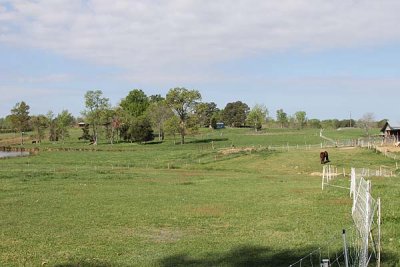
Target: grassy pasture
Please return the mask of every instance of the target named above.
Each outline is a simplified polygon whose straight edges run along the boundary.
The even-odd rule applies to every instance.
[[[98,145],[95,151],[77,150],[92,148],[76,138],[81,133],[77,130],[72,132],[71,138],[63,144],[41,143],[39,155],[29,157],[0,160],[0,266],[257,266],[287,266],[333,238],[337,237],[330,247],[331,251],[340,251],[342,229],[352,225],[350,215],[351,201],[346,190],[331,188],[321,191],[321,177],[314,174],[321,171],[318,154],[321,149],[314,147],[308,148],[300,146],[320,144],[319,131],[275,129],[256,133],[248,129],[227,129],[220,131],[203,130],[199,135],[188,138],[185,145],[174,145],[171,139],[165,142],[142,145],[132,144]],[[373,195],[382,197],[383,226],[382,224],[383,266],[394,266],[400,264],[400,245],[399,178],[372,178]],[[339,168],[364,167],[375,169],[382,165],[394,167],[394,161],[368,150],[329,148],[331,162]],[[347,139],[362,135],[360,129],[340,132],[323,132],[326,137]],[[284,146],[289,144],[300,148],[287,151],[267,150],[267,146]],[[254,147],[258,150],[231,151],[232,145],[236,148]],[[335,183],[348,186],[349,178],[341,178]],[[71,148],[74,150],[60,151],[56,148]]]

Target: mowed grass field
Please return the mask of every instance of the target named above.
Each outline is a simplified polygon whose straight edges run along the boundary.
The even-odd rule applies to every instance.
[[[321,141],[318,130],[306,130],[268,129],[256,134],[251,129],[227,129],[219,131],[203,130],[199,135],[187,138],[187,145],[175,145],[171,138],[162,143],[140,144],[101,144],[94,148],[78,140],[79,131],[72,131],[71,138],[64,143],[41,143],[39,154],[29,157],[0,160],[0,266],[288,266],[317,248],[322,247],[322,253],[341,251],[341,230],[352,226],[349,190],[331,188],[321,191],[321,178],[317,173],[323,171],[319,159]],[[372,195],[382,198],[382,266],[400,266],[400,188],[399,177],[372,178]],[[366,149],[330,148],[331,163],[349,173],[351,167],[377,169],[382,165],[395,169],[395,161]],[[355,130],[324,132],[324,136],[347,139],[361,136],[363,131]],[[341,177],[334,183],[349,187],[349,177]]]

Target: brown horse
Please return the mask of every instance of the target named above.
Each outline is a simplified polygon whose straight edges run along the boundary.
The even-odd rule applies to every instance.
[[[322,152],[320,152],[320,158],[321,164],[324,164],[330,162],[328,155],[328,152],[326,151]]]

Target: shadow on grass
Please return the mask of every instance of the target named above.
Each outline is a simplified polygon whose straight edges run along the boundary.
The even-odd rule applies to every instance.
[[[381,252],[381,263],[385,264],[382,266],[400,266],[400,260],[399,256],[394,254],[395,253],[389,252]]]
[[[149,142],[144,142],[141,144],[146,145],[154,145],[161,144],[164,142],[162,141],[147,141]]]
[[[286,250],[278,252],[274,251],[270,248],[266,247],[252,246],[240,246],[222,254],[210,254],[205,258],[193,258],[185,254],[179,254],[164,258],[165,259],[160,260],[160,266],[166,267],[181,266],[194,266],[198,267],[215,266],[230,266],[234,267],[257,266],[272,266],[276,267],[281,266],[288,266],[308,254],[312,249],[305,249],[300,251]],[[319,259],[314,259],[314,265],[318,264]]]
[[[289,250],[275,251],[269,247],[251,246],[240,246],[225,253],[217,254],[210,254],[206,257],[202,258],[194,258],[186,254],[177,254],[164,258],[159,261],[159,265],[163,267],[177,267],[190,266],[195,267],[218,266],[245,267],[271,266],[276,267],[293,265],[291,266],[319,266],[321,260],[318,255],[307,257],[301,263],[297,262],[302,258],[310,254],[315,248],[304,248],[300,250]],[[399,264],[399,260],[397,256],[391,253],[383,253],[381,262],[387,266],[398,266],[395,264]],[[340,266],[344,266],[343,258],[341,258]],[[343,251],[338,251],[337,255],[341,255]],[[370,263],[376,260],[375,259],[371,259]],[[331,250],[331,255],[335,255]]]
[[[216,142],[227,141],[230,139],[226,138],[209,138],[207,139],[193,140],[185,142],[188,144],[191,143],[193,144],[200,143],[207,143]]]
[[[74,260],[74,261],[69,263],[65,263],[54,265],[54,267],[111,267],[116,265],[111,263],[105,262],[96,261],[78,260]]]
[[[211,253],[203,258],[194,258],[187,254],[178,254],[166,257],[159,260],[157,266],[166,267],[182,267],[186,266],[199,267],[224,266],[237,267],[254,267],[269,266],[273,267],[288,266],[293,263],[292,267],[305,266],[319,266],[320,260],[318,254],[311,257],[305,257],[311,253],[315,248],[310,247],[297,250],[289,250],[275,251],[268,247],[243,245],[233,249],[225,253]],[[123,265],[94,259],[92,260],[75,260],[70,262],[54,265],[56,267],[108,267],[117,266],[126,267],[132,265]],[[384,252],[381,256],[383,266],[399,266],[400,260],[398,256],[391,252]],[[331,251],[331,255],[341,255],[342,251],[335,252]],[[344,266],[343,258],[341,258],[340,266]],[[376,259],[372,258],[369,263],[374,263]],[[305,256],[301,264],[298,261]]]

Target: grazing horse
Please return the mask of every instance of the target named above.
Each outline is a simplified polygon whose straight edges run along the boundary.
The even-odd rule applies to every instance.
[[[326,151],[322,152],[320,152],[320,158],[321,164],[324,164],[330,162],[328,155],[328,152]]]

